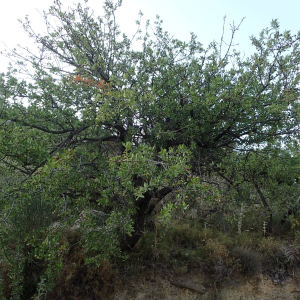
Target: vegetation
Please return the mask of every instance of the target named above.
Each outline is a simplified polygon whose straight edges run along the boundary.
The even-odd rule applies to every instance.
[[[216,274],[229,276],[237,270],[244,274],[254,274],[261,260],[248,249],[255,238],[247,236],[247,245],[232,240],[231,233],[238,233],[241,240],[246,229],[261,237],[257,243],[269,236],[283,232],[291,220],[288,235],[297,239],[299,192],[299,145],[298,141],[300,104],[299,99],[300,33],[293,35],[288,31],[281,32],[276,20],[257,37],[250,37],[256,52],[245,59],[229,45],[212,43],[205,50],[192,33],[188,43],[175,39],[163,30],[161,19],[156,20],[154,29],[147,23],[144,33],[140,29],[140,22],[135,36],[131,38],[121,33],[115,19],[115,13],[122,1],[104,1],[104,16],[96,18],[84,3],[64,11],[60,0],[56,0],[44,16],[47,34],[37,33],[26,18],[22,23],[25,30],[38,46],[35,52],[21,46],[8,54],[16,63],[0,76],[0,128],[1,178],[0,201],[1,210],[0,247],[3,297],[14,299],[46,298],[62,277],[65,283],[77,272],[88,272],[81,282],[95,276],[102,280],[109,261],[132,256],[132,249],[152,249],[151,255],[164,253],[165,259],[180,256],[181,234],[183,246],[192,249],[193,256],[207,259],[216,266]],[[209,235],[212,228],[226,232],[229,241],[218,241],[218,234]],[[175,229],[178,248],[176,256],[170,244]],[[184,225],[178,232],[178,219],[183,215]],[[164,248],[157,243],[162,235],[166,236]],[[89,263],[102,269],[86,269]],[[297,258],[298,249],[294,248],[293,260]],[[232,38],[238,28],[232,27]],[[245,223],[249,212],[252,218]],[[93,297],[100,296],[93,290]],[[142,246],[151,243],[151,248]]]

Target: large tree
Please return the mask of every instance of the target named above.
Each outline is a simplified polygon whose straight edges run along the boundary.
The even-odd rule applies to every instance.
[[[0,147],[3,182],[1,190],[2,236],[1,246],[8,262],[16,263],[15,256],[30,252],[48,262],[47,276],[63,250],[57,246],[60,235],[79,222],[84,233],[83,243],[88,252],[86,261],[94,261],[117,254],[120,249],[132,249],[143,234],[145,217],[171,192],[177,192],[179,205],[186,205],[185,199],[195,194],[204,195],[208,191],[201,184],[201,174],[215,172],[226,180],[231,165],[228,157],[277,143],[296,140],[299,128],[299,66],[300,62],[299,43],[300,34],[294,35],[287,31],[280,33],[278,21],[272,21],[271,28],[263,30],[258,38],[250,37],[256,53],[245,59],[229,45],[222,57],[223,44],[211,43],[206,50],[192,33],[188,43],[175,39],[162,29],[160,19],[156,20],[154,30],[147,26],[143,35],[138,29],[135,37],[131,38],[121,33],[115,19],[115,12],[122,2],[104,1],[104,16],[96,18],[84,4],[64,12],[61,2],[57,0],[44,16],[47,34],[37,33],[27,19],[23,22],[24,29],[37,45],[36,51],[20,47],[9,54],[17,64],[0,77],[1,105]],[[18,282],[22,276],[22,268],[19,264],[12,272]],[[233,35],[238,28],[233,27]],[[15,293],[19,292],[16,284]]]

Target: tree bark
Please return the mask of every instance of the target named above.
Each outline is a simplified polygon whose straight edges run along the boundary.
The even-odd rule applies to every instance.
[[[147,214],[150,214],[154,207],[149,209],[149,203],[154,196],[157,199],[156,204],[160,201],[168,194],[173,190],[169,187],[165,187],[158,191],[157,190],[147,191],[143,196],[145,197],[139,199],[136,204],[136,212],[134,216],[133,215],[134,227],[133,225],[134,231],[131,235],[127,235],[121,243],[121,250],[132,250],[144,233],[145,218]]]

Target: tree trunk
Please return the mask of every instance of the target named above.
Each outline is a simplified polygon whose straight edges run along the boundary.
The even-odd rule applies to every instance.
[[[262,192],[257,184],[258,183],[254,183],[254,185],[264,206],[269,212],[269,219],[266,230],[268,234],[273,232],[272,221],[273,223],[273,216],[272,211],[267,201]]]
[[[149,203],[154,196],[157,199],[156,204],[160,201],[168,194],[173,190],[168,187],[166,187],[158,191],[157,190],[147,191],[143,196],[145,197],[139,199],[136,204],[136,212],[132,218],[134,222],[134,227],[133,225],[134,231],[131,235],[127,235],[121,243],[121,250],[132,250],[144,233],[145,218],[147,214],[150,214],[153,209],[151,207],[149,210]]]

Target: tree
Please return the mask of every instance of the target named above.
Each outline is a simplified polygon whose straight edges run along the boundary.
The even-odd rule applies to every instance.
[[[122,2],[104,1],[105,14],[95,19],[88,7],[79,4],[76,8],[63,11],[61,2],[56,0],[44,17],[48,32],[43,35],[36,33],[27,18],[23,23],[24,30],[36,41],[38,53],[22,48],[12,51],[10,55],[17,59],[17,65],[29,78],[23,79],[13,67],[0,77],[1,105],[0,149],[2,166],[6,170],[5,181],[1,190],[2,228],[2,250],[11,266],[11,277],[15,277],[15,293],[22,293],[17,284],[22,278],[22,266],[16,264],[16,252],[25,260],[40,259],[48,266],[43,276],[50,282],[52,269],[61,268],[60,257],[64,251],[58,239],[81,218],[81,227],[84,232],[83,245],[87,252],[86,262],[96,262],[118,254],[120,250],[132,249],[143,234],[145,217],[169,194],[177,192],[179,205],[185,206],[189,196],[205,196],[209,192],[202,183],[201,174],[214,171],[225,178],[232,164],[226,159],[233,153],[242,153],[281,141],[287,143],[296,138],[299,128],[299,34],[294,36],[289,32],[280,33],[278,21],[272,21],[270,29],[263,30],[259,38],[251,37],[256,53],[245,60],[229,45],[225,55],[221,57],[222,46],[214,42],[205,50],[192,33],[189,43],[178,41],[162,30],[160,18],[156,20],[153,33],[147,25],[144,36],[138,29],[136,34],[141,50],[132,49],[133,38],[121,34],[115,19],[115,12]],[[233,27],[233,35],[238,28]]]
[[[299,166],[298,145],[295,149],[292,145],[284,148],[278,144],[274,144],[260,149],[253,149],[250,151],[244,151],[240,153],[233,152],[228,154],[218,166],[217,174],[228,183],[228,187],[227,194],[231,195],[228,202],[235,203],[233,202],[245,203],[250,206],[260,202],[268,216],[268,221],[266,229],[268,233],[272,233],[273,229],[273,216],[278,215],[281,219],[282,225],[291,214],[297,212],[299,205],[299,186],[298,182]]]

